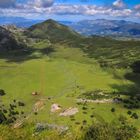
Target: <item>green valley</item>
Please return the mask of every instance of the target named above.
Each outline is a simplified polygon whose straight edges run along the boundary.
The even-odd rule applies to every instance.
[[[20,140],[24,139],[31,140],[61,140],[94,140],[93,136],[98,135],[97,140],[130,140],[140,140],[139,130],[140,132],[140,73],[134,71],[134,67],[139,69],[139,65],[132,65],[140,59],[140,41],[130,40],[132,41],[125,41],[115,40],[111,38],[94,36],[86,37],[79,34],[65,26],[58,23],[52,20],[49,20],[33,26],[19,34],[20,38],[22,38],[20,42],[24,44],[22,48],[13,48],[9,51],[1,50],[0,57],[0,89],[5,91],[5,95],[0,96],[0,139],[5,140]],[[3,120],[3,114],[7,118]]]

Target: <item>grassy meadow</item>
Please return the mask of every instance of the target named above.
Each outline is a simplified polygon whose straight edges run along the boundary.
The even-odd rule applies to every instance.
[[[100,90],[110,92],[121,90],[127,92],[128,89],[122,87],[130,87],[135,85],[134,81],[127,80],[124,75],[131,70],[126,69],[101,68],[98,62],[93,58],[89,58],[81,49],[77,48],[68,48],[64,46],[58,45],[55,49],[55,51],[48,55],[43,55],[40,50],[37,50],[31,54],[30,53],[32,59],[28,59],[23,61],[18,62],[18,57],[14,57],[17,61],[9,61],[3,58],[0,59],[0,88],[5,90],[6,94],[1,100],[2,103],[7,105],[14,99],[25,103],[25,107],[19,108],[19,111],[24,111],[26,115],[30,114],[29,118],[25,120],[23,127],[18,130],[12,130],[15,134],[15,139],[43,139],[47,138],[51,140],[55,139],[56,140],[58,139],[57,134],[53,131],[42,131],[39,135],[35,136],[31,135],[33,134],[35,125],[42,122],[47,123],[68,126],[73,134],[73,139],[77,137],[75,134],[81,134],[81,127],[86,119],[86,124],[87,126],[91,124],[95,121],[106,122],[113,124],[118,122],[118,119],[120,115],[124,116],[128,119],[128,123],[133,125],[139,129],[140,123],[139,119],[135,119],[131,118],[127,113],[128,109],[124,108],[123,104],[111,103],[95,103],[77,104],[76,99],[81,95],[87,91],[91,91]],[[59,104],[62,108],[62,110],[72,107],[77,107],[79,111],[77,114],[71,117],[68,116],[66,117],[59,116],[59,113],[51,113],[50,110],[53,103]],[[41,99],[46,99],[44,108],[36,114],[32,113],[33,107],[36,102]],[[0,132],[2,139],[12,139],[10,130],[4,126],[0,126],[3,131]],[[40,49],[44,49],[43,44],[36,43],[35,48],[41,45]],[[136,112],[140,116],[140,109],[133,109],[132,112]],[[35,90],[40,94],[36,96],[31,95]],[[111,112],[111,108],[115,108],[115,113]],[[60,139],[72,139],[68,136]],[[9,135],[5,134],[5,130],[9,132]],[[83,106],[86,106],[86,110],[83,110]],[[19,135],[23,135],[26,137],[19,137]],[[121,96],[123,97],[127,96],[122,94]],[[18,131],[22,130],[22,132]]]

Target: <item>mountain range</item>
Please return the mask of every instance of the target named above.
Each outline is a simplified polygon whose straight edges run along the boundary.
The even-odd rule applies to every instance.
[[[107,35],[116,36],[140,36],[140,24],[138,23],[128,21],[120,20],[110,20],[102,19],[99,19],[95,20],[85,20],[77,22],[72,22],[74,23],[66,24],[78,32],[85,35],[94,35],[109,36]]]
[[[103,66],[107,66],[107,65],[111,66],[120,67],[126,67],[130,66],[133,62],[140,59],[140,54],[139,56],[140,48],[139,46],[140,42],[139,40],[117,40],[107,36],[105,36],[107,37],[94,35],[90,36],[85,36],[76,32],[76,31],[71,28],[70,27],[60,23],[51,19],[38,23],[28,28],[18,28],[14,26],[6,26],[0,27],[0,53],[3,54],[4,50],[8,56],[9,58],[9,52],[14,52],[14,55],[20,54],[21,57],[24,53],[23,59],[24,58],[26,53],[26,57],[33,53],[34,52],[38,51],[41,53],[48,54],[48,50],[52,50],[57,51],[61,45],[62,46],[68,48],[79,48],[80,50],[85,52],[86,56],[97,59],[99,63]],[[114,23],[113,25],[111,21],[110,26],[110,27],[114,27]],[[50,48],[47,47],[52,47]]]
[[[85,35],[89,36],[91,35],[108,36],[126,37],[137,37],[137,39],[140,35],[140,23],[133,22],[129,21],[121,20],[113,20],[101,19],[98,19],[94,20],[84,20],[76,22],[70,21],[58,21],[58,22],[68,26],[79,33]],[[13,24],[17,26],[18,27],[28,28],[33,25],[44,21],[42,20],[37,20],[27,19],[19,17],[0,17],[0,25],[6,25]]]

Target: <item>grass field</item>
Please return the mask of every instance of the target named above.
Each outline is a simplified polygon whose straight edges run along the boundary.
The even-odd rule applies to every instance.
[[[24,123],[28,125],[20,129],[32,132],[34,127],[37,122],[46,122],[52,124],[54,123],[62,125],[69,126],[73,132],[78,131],[80,134],[80,127],[82,124],[83,120],[87,120],[87,125],[97,120],[111,123],[116,122],[118,117],[122,114],[128,118],[130,124],[132,124],[140,129],[140,121],[131,118],[127,114],[128,110],[124,108],[122,104],[108,103],[101,104],[91,103],[87,103],[87,109],[85,114],[82,108],[84,105],[77,105],[76,98],[80,95],[86,91],[103,90],[111,92],[117,90],[113,85],[120,86],[130,86],[135,84],[122,76],[127,72],[123,69],[118,70],[106,69],[102,69],[97,62],[93,59],[89,59],[80,49],[76,48],[70,48],[60,47],[54,52],[49,56],[42,55],[39,59],[30,59],[19,63],[13,62],[9,62],[4,59],[0,59],[0,88],[5,90],[7,94],[2,98],[2,102],[6,104],[15,99],[21,101],[25,102],[25,107],[21,109],[25,112],[26,115],[30,114],[35,103],[40,99],[46,99],[51,98],[51,100],[46,100],[44,108],[38,112],[36,116],[33,112],[28,119]],[[56,103],[62,106],[62,109],[66,109],[70,107],[77,107],[79,111],[74,117],[74,121],[72,121],[70,117],[60,117],[58,113],[50,113],[51,104]],[[35,97],[31,94],[35,91],[41,93]],[[131,110],[133,111],[140,115],[140,110]],[[116,112],[112,113],[110,108],[115,108]],[[31,55],[40,55],[38,51]],[[32,124],[29,131],[27,127]],[[34,140],[29,132],[29,137]],[[45,134],[41,133],[38,138]],[[92,115],[95,117],[93,118],[89,117]],[[50,136],[52,135],[48,132]]]

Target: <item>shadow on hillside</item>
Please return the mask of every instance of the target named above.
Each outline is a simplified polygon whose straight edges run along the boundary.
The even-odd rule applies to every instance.
[[[115,90],[117,90],[119,94],[126,95],[133,95],[131,96],[135,95],[140,94],[140,74],[136,74],[132,72],[133,73],[127,73],[125,74],[125,78],[133,83],[134,84],[130,84],[118,85],[114,84],[110,86]]]
[[[18,50],[10,52],[0,52],[0,59],[2,59],[7,60],[5,61],[10,63],[12,62],[19,63],[20,63],[30,60],[34,59],[38,59],[42,58],[43,55],[50,55],[53,51],[54,53],[54,49],[50,48],[36,49],[33,48],[31,49],[22,50],[24,49],[20,50]],[[41,55],[37,56],[39,55],[35,55],[33,54],[37,52],[41,54]]]
[[[55,52],[55,49],[51,47],[47,47],[42,49],[38,49],[36,50],[40,52],[44,55],[49,55],[54,52]]]
[[[36,57],[32,57],[31,54],[35,51],[32,49],[25,50],[21,49],[23,50],[19,50],[8,52],[1,52],[0,55],[0,59],[3,59],[7,61],[5,62],[10,62],[8,63],[13,62],[19,63],[32,59],[36,59]]]

